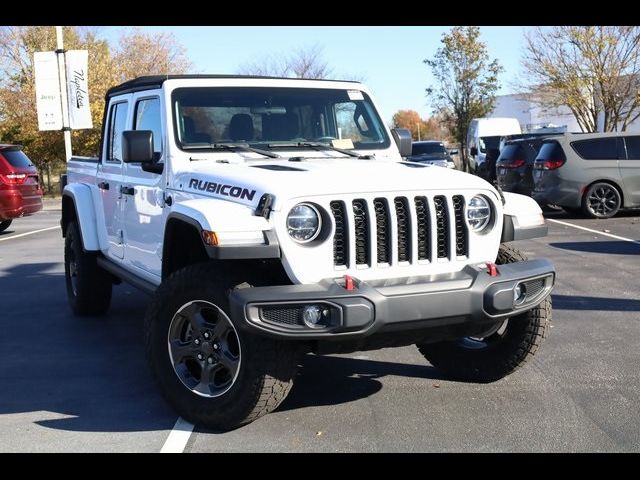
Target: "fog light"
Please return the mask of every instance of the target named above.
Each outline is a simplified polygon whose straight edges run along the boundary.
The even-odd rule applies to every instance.
[[[526,297],[526,289],[524,285],[520,284],[519,284],[517,285],[516,285],[513,291],[513,297],[514,305],[517,305],[516,306],[521,304],[525,301]]]
[[[317,305],[309,305],[304,307],[302,314],[303,321],[307,327],[312,328],[321,328],[324,326],[320,323],[323,316],[321,307]]]

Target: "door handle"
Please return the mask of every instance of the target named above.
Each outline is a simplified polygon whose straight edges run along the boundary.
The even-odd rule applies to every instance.
[[[99,182],[98,185],[99,189],[104,190],[109,190],[109,183],[105,182]]]
[[[135,195],[135,190],[133,187],[127,186],[121,186],[120,189],[120,193],[126,195]]]

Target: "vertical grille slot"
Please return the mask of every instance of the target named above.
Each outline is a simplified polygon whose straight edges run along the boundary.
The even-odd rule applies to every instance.
[[[394,199],[397,221],[398,262],[409,262],[411,259],[411,246],[410,215],[408,202],[406,197],[397,197]]]
[[[356,265],[370,265],[369,250],[369,219],[365,200],[357,199],[352,202],[354,218],[355,242],[355,249]]]
[[[418,260],[429,260],[429,248],[430,244],[429,231],[429,212],[426,197],[415,197],[415,203],[417,222],[417,236]]]
[[[389,215],[388,204],[386,198],[376,198],[373,203],[376,217],[376,232],[377,254],[377,263],[390,263],[390,255],[391,253]]]
[[[437,258],[449,258],[449,217],[448,215],[446,198],[443,196],[436,196],[434,199],[434,204],[436,215],[437,252]]]
[[[345,204],[341,201],[331,201],[330,206],[335,222],[335,233],[333,241],[333,250],[334,266],[346,266],[348,258],[348,236],[347,227],[345,221]]]
[[[456,256],[464,256],[468,255],[468,236],[467,227],[464,218],[464,197],[460,195],[455,195],[452,199],[454,210],[456,239]]]

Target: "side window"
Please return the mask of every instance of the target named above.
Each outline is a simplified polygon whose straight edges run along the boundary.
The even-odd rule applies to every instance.
[[[630,136],[625,138],[624,136],[626,145],[627,153],[627,158],[630,160],[640,160],[640,136]]]
[[[128,108],[128,104],[124,102],[114,104],[111,108],[109,127],[109,139],[107,161],[122,161],[122,134],[126,129],[126,124]]]
[[[608,138],[594,139],[572,142],[571,146],[581,158],[588,160],[612,160],[618,158],[617,147],[617,141],[615,137],[610,137]]]
[[[137,101],[135,109],[135,117],[134,130],[149,130],[153,132],[153,137],[154,151],[157,158],[160,158],[162,151],[162,130],[161,123],[160,102],[160,98],[150,98]]]

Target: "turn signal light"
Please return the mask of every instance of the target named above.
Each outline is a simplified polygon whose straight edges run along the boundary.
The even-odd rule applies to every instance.
[[[211,231],[203,230],[202,233],[202,237],[204,241],[207,245],[213,246],[217,246],[219,243],[218,238],[215,232]]]

